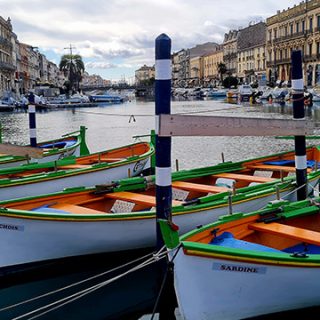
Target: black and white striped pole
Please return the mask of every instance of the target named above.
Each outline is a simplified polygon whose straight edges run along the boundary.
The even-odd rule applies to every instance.
[[[35,97],[33,93],[30,93],[28,98],[29,98],[28,112],[29,116],[29,125],[30,139],[30,143],[31,147],[35,147],[37,146],[37,142],[36,123],[36,114],[35,101]]]
[[[302,54],[300,50],[296,50],[292,52],[292,78],[293,100],[293,119],[305,119],[304,98],[304,87],[302,67]],[[306,140],[305,136],[295,136],[295,155],[296,177],[297,185],[298,189],[297,194],[297,199],[302,200],[306,199],[307,195],[307,168],[306,145]]]
[[[171,39],[165,34],[161,34],[156,38],[155,45],[155,113],[156,122],[155,126],[156,134],[156,166],[155,170],[156,176],[156,205],[157,219],[170,219],[172,202],[171,175],[171,137],[159,137],[159,114],[171,114]],[[157,248],[160,249],[164,245],[160,229],[157,222]]]
[[[155,162],[156,186],[156,213],[157,219],[163,219],[171,221],[172,201],[171,157],[171,137],[159,137],[159,116],[162,114],[171,114],[171,39],[165,34],[161,34],[156,38],[155,45],[155,113],[156,122],[155,126],[156,134],[156,158]],[[161,280],[159,284],[160,290],[159,303],[157,309],[159,313],[159,319],[171,320],[176,319],[174,312],[177,303],[173,283],[173,262],[167,262],[163,265],[164,261],[159,264],[160,270]],[[163,240],[158,222],[156,223],[157,241],[157,248],[160,250],[164,245]]]

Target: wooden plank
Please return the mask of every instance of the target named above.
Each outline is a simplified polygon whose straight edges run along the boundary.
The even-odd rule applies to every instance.
[[[249,118],[210,116],[172,115],[167,115],[163,114],[159,116],[159,129],[158,127],[159,136],[163,137],[178,136],[267,136],[290,135],[305,135],[313,133],[314,125],[304,119],[300,120],[256,118]]]
[[[39,148],[35,148],[26,146],[20,146],[4,143],[6,144],[0,144],[0,153],[8,155],[21,156],[28,156],[34,158],[42,158],[43,156],[43,150]]]
[[[144,204],[152,206],[156,206],[156,197],[137,193],[122,191],[124,192],[121,192],[109,193],[105,195],[106,198],[110,198],[114,199],[123,200],[136,203],[137,204]],[[179,205],[183,202],[175,200],[174,200],[172,202],[173,205]]]
[[[274,235],[281,236],[288,238],[294,239],[299,241],[317,245],[320,245],[320,233],[301,228],[289,226],[278,223],[271,223],[267,224],[261,223],[255,223],[247,225],[249,229],[262,232],[266,232]]]
[[[295,172],[296,170],[296,168],[294,167],[285,166],[267,165],[248,165],[247,168],[254,169],[262,170],[267,171],[276,171],[291,172]],[[311,172],[312,171],[309,167],[307,170],[307,172]]]
[[[251,182],[264,183],[271,182],[275,180],[274,178],[264,177],[248,175],[240,174],[226,173],[222,173],[224,174],[219,174],[211,175],[215,178],[225,178],[232,179],[240,181],[246,181]]]
[[[192,183],[181,181],[175,181],[171,183],[173,187],[183,189],[183,190],[194,191],[209,193],[217,193],[230,191],[230,189],[229,188],[216,186],[200,184],[196,183]]]

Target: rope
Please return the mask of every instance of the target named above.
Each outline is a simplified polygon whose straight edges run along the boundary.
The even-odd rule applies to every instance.
[[[13,320],[18,320],[27,317],[43,310],[49,309],[39,314],[37,314],[32,317],[27,319],[30,320],[35,319],[46,314],[74,301],[79,299],[84,296],[93,292],[117,280],[133,272],[143,268],[162,259],[166,256],[166,252],[162,253],[158,253],[153,255],[153,257],[127,271],[122,274],[93,286],[76,293],[69,296],[53,302],[49,304],[32,311],[24,314],[12,319]],[[161,252],[162,248],[159,252]]]
[[[130,265],[139,261],[147,258],[150,256],[154,257],[156,253],[150,253],[146,255],[129,262],[117,267],[104,272],[93,276],[75,283],[69,285],[64,287],[44,294],[15,304],[0,309],[0,313],[1,312],[20,306],[40,299],[54,294],[71,288],[84,283],[103,276],[108,274],[109,273],[114,272]],[[161,253],[162,248],[157,254],[156,255]]]

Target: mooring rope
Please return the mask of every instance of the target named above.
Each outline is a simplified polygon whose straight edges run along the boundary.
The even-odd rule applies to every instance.
[[[0,309],[0,313],[1,312],[18,307],[25,304],[35,301],[54,294],[71,288],[87,282],[98,278],[126,267],[141,260],[145,259],[149,257],[153,257],[156,258],[155,256],[162,253],[161,252],[164,248],[161,249],[161,250],[156,253],[153,252],[129,262],[126,263],[122,265],[109,270],[98,274],[88,278],[71,284],[62,288],[57,289],[38,296],[32,298],[27,300],[22,301],[17,303]]]

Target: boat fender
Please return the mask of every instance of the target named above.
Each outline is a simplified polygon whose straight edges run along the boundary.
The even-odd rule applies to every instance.
[[[304,252],[296,252],[291,255],[289,256],[296,258],[308,258],[309,256]]]
[[[195,205],[200,204],[200,200],[198,197],[197,199],[193,199],[188,201],[186,201],[183,203],[181,204],[184,206]]]

